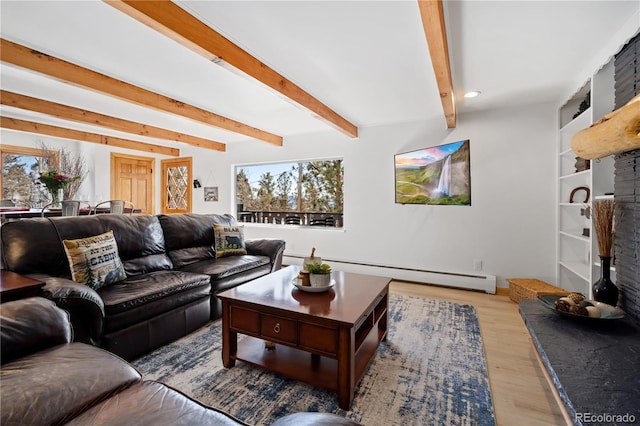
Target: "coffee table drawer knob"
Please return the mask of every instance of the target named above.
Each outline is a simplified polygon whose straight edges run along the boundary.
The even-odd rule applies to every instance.
[[[286,343],[297,344],[297,321],[280,317],[276,317],[268,314],[263,314],[261,317],[261,322],[260,337],[268,339],[275,339],[276,342],[281,343]]]

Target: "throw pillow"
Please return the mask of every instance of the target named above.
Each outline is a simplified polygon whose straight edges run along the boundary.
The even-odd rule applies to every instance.
[[[244,231],[243,226],[233,225],[226,225],[214,224],[214,231],[216,255],[217,258],[234,255],[242,255],[247,254],[244,239]]]
[[[73,281],[84,284],[96,290],[108,284],[119,281],[124,280],[126,276],[123,265],[119,257],[117,245],[112,231],[103,234],[87,238],[72,240],[62,240],[71,271]]]

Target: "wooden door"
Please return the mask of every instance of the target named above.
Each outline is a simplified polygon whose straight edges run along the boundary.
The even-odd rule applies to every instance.
[[[153,187],[154,166],[155,162],[154,158],[111,153],[111,199],[121,199],[133,202],[136,211],[139,209],[141,214],[154,214],[154,196]]]
[[[192,191],[191,187],[192,177],[192,157],[186,157],[184,158],[170,159],[161,161],[162,175],[162,198],[161,211],[168,214],[179,213],[187,213],[191,212],[192,204]]]

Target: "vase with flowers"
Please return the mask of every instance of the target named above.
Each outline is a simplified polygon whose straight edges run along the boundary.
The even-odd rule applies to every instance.
[[[56,169],[42,173],[39,178],[39,179],[46,187],[50,194],[52,198],[52,202],[57,202],[61,201],[63,189],[72,182],[77,180],[81,177],[67,174],[59,173]]]
[[[615,201],[612,199],[594,200],[592,212],[593,222],[598,243],[599,255],[601,262],[601,274],[600,278],[593,286],[593,296],[596,301],[602,302],[613,306],[617,306],[618,296],[618,288],[612,281],[610,277],[611,253],[613,244],[614,228],[614,221]]]

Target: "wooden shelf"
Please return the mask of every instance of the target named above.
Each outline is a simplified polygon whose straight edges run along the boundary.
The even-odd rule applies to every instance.
[[[377,327],[375,327],[367,336],[363,341],[362,344],[355,355],[355,378],[361,378],[370,361],[373,357],[381,341],[386,338],[386,330],[382,330]]]
[[[266,350],[264,340],[245,335],[238,343],[236,359],[298,381],[310,383],[334,393],[338,392],[337,374],[338,368],[337,360],[321,356],[279,344],[275,344],[275,349]]]

